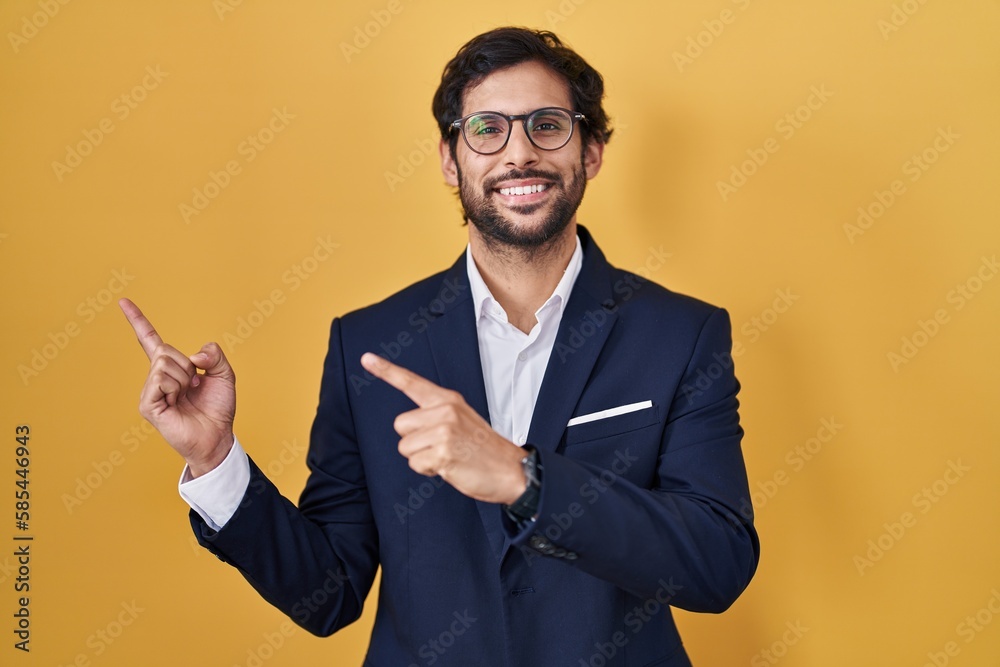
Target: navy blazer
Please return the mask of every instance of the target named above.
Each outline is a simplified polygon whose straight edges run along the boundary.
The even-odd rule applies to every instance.
[[[251,459],[251,481],[237,514],[217,533],[192,512],[191,521],[201,544],[232,565],[269,601],[310,632],[326,636],[358,619],[379,565],[382,569],[378,606],[365,665],[372,667],[449,666],[689,666],[669,606],[701,612],[723,612],[741,594],[755,572],[759,553],[743,457],[728,313],[609,265],[585,228],[579,227],[584,263],[566,306],[539,393],[527,440],[537,448],[543,472],[538,521],[520,531],[498,505],[469,499],[441,480],[415,474],[398,451],[393,418],[415,406],[405,395],[364,371],[359,360],[364,351],[375,351],[442,386],[457,390],[487,422],[489,418],[464,252],[450,269],[421,281],[380,302],[334,320],[308,456],[309,477],[297,507],[281,495]],[[569,425],[572,419],[631,404],[647,407]]]

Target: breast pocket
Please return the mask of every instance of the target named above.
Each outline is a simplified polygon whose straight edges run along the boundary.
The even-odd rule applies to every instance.
[[[580,463],[587,464],[601,470],[607,470],[644,488],[652,488],[658,460],[663,428],[660,418],[660,409],[655,403],[648,407],[567,426],[562,454]],[[609,481],[602,477],[603,483]]]
[[[641,404],[631,404],[635,406],[643,405],[622,413],[614,413],[621,408],[614,408],[576,417],[570,420],[566,430],[566,446],[570,445],[608,438],[627,433],[653,425],[659,422],[658,407],[650,401],[646,401]]]

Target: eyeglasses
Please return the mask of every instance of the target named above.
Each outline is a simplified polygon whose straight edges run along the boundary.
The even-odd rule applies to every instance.
[[[494,154],[504,149],[509,140],[513,121],[521,120],[528,138],[535,147],[549,151],[557,150],[565,146],[571,139],[576,122],[587,120],[583,114],[556,107],[549,107],[536,110],[527,114],[515,115],[507,115],[497,112],[486,111],[476,112],[451,122],[451,127],[460,130],[466,143],[474,152],[484,155]]]

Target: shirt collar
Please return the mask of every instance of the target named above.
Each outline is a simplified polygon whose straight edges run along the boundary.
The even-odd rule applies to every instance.
[[[576,242],[575,249],[563,274],[552,294],[536,312],[536,319],[540,312],[551,304],[555,304],[557,311],[560,315],[568,299],[573,286],[582,266],[582,247],[579,235],[575,235]],[[471,244],[468,244],[466,256],[468,273],[476,318],[477,323],[482,316],[485,307],[495,307],[502,310],[501,306],[494,298],[481,275],[471,253]]]

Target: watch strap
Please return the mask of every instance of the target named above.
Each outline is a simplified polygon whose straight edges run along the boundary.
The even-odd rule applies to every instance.
[[[504,508],[509,517],[520,525],[529,521],[534,521],[537,517],[541,483],[541,467],[539,463],[537,450],[532,445],[525,445],[524,449],[526,453],[521,462],[527,482],[526,489],[515,502]]]

